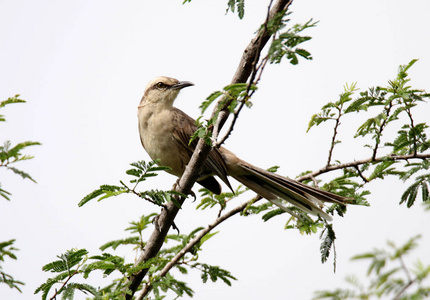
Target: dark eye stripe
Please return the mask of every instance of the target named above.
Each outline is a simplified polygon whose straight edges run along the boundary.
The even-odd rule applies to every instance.
[[[162,82],[159,82],[155,84],[154,87],[155,88],[159,89],[163,89],[163,88],[167,89],[171,87],[172,86]]]

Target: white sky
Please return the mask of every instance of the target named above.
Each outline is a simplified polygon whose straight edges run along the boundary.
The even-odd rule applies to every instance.
[[[127,180],[124,172],[132,161],[149,159],[140,144],[137,128],[136,108],[147,82],[159,74],[195,82],[196,86],[182,91],[176,105],[192,116],[198,116],[198,106],[205,97],[229,83],[244,49],[265,15],[268,1],[247,1],[245,17],[241,22],[234,14],[225,15],[226,1],[194,1],[184,6],[181,0],[135,1],[48,1],[2,0],[0,4],[0,98],[4,99],[18,93],[29,103],[12,105],[2,110],[9,122],[0,124],[0,142],[10,139],[14,143],[27,140],[40,141],[44,145],[27,150],[36,158],[15,166],[28,172],[37,180],[36,184],[0,169],[2,187],[12,193],[12,202],[0,200],[0,241],[17,238],[18,261],[3,264],[5,271],[26,283],[22,295],[3,284],[0,288],[0,299],[40,299],[32,293],[46,278],[40,267],[71,247],[84,248],[95,254],[104,242],[122,237],[129,222],[157,210],[150,205],[132,197],[114,198],[77,208],[77,202],[101,184],[117,184],[119,179]],[[398,65],[407,63],[414,58],[420,59],[410,72],[414,87],[429,90],[430,50],[430,1],[402,1],[392,0],[338,1],[296,0],[291,7],[293,23],[319,19],[319,25],[308,32],[314,38],[304,46],[313,54],[314,61],[302,61],[297,67],[286,63],[268,66],[255,96],[253,109],[244,111],[227,146],[244,159],[261,167],[281,165],[280,173],[292,177],[303,171],[320,168],[326,161],[330,127],[317,128],[305,133],[309,119],[328,101],[335,101],[344,84],[357,81],[360,89],[383,84],[395,77]],[[318,236],[301,236],[297,231],[283,231],[286,215],[264,224],[258,217],[230,220],[219,228],[222,232],[208,242],[200,257],[202,261],[223,267],[239,279],[231,288],[221,283],[202,284],[197,273],[184,278],[196,292],[196,299],[310,299],[314,290],[341,287],[345,275],[364,270],[365,266],[349,262],[350,256],[384,245],[387,238],[403,244],[412,235],[423,234],[420,247],[415,253],[426,262],[430,238],[424,229],[430,226],[429,213],[424,213],[421,204],[409,209],[397,205],[405,185],[396,181],[372,183],[371,208],[351,207],[345,218],[335,218],[334,225],[337,235],[338,271],[333,275],[331,262],[321,265]],[[187,203],[175,222],[183,233],[212,221],[217,212],[194,211],[195,204]],[[344,162],[366,157],[366,151],[346,143],[334,154]],[[176,179],[166,174],[149,183],[148,188],[170,188]],[[430,111],[427,105],[419,112],[424,122]],[[352,133],[344,130],[346,140]],[[81,293],[74,299],[85,299]]]

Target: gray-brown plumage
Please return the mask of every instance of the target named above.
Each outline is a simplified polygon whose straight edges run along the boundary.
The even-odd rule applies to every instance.
[[[189,144],[190,139],[197,128],[193,119],[179,109],[173,107],[173,103],[181,89],[193,85],[193,83],[168,77],[158,77],[148,83],[138,109],[138,115],[140,138],[143,146],[151,158],[160,160],[159,164],[172,168],[168,172],[178,177],[182,175],[196,146],[196,142]],[[202,172],[197,182],[218,195],[221,191],[221,187],[213,175],[217,176],[232,190],[228,177],[231,176],[258,194],[286,211],[291,213],[279,199],[280,198],[313,215],[318,215],[327,220],[331,220],[330,216],[322,210],[323,202],[338,203],[347,203],[345,198],[301,183],[267,171],[252,165],[240,159],[227,149],[221,147],[217,149],[212,149],[206,161]]]

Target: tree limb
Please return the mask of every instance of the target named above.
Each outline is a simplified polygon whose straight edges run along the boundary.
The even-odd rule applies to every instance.
[[[295,180],[300,181],[304,181],[328,172],[336,170],[344,169],[350,167],[357,167],[366,163],[379,162],[387,160],[398,161],[398,160],[419,159],[425,160],[426,159],[430,159],[430,154],[419,154],[399,155],[391,154],[389,155],[375,158],[371,158],[345,163],[334,165],[327,166],[320,169],[316,171],[306,174],[295,179]]]

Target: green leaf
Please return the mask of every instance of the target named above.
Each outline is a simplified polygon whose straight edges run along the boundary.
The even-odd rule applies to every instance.
[[[147,227],[153,223],[155,215],[156,217],[157,215],[156,213],[152,213],[148,215],[142,215],[139,220],[140,221],[134,222],[135,221],[129,223],[133,226],[131,226],[125,229],[126,231],[130,231],[132,233],[136,233],[141,234]],[[100,249],[103,250],[105,249]]]
[[[19,143],[13,147],[11,147],[11,145],[10,141],[5,141],[4,146],[0,146],[0,161],[3,163],[7,161],[10,161],[10,159],[13,159],[12,163],[13,162],[19,161],[26,160],[33,158],[32,156],[27,156],[22,154],[21,151],[27,147],[37,145],[42,145],[38,142],[27,141],[25,142]]]
[[[0,108],[2,108],[6,106],[7,105],[17,103],[24,103],[27,101],[20,99],[19,98],[20,94],[18,94],[13,97],[10,97],[6,100],[0,101]],[[3,115],[0,115],[0,121],[5,121],[5,119]]]
[[[394,249],[394,253],[390,256],[391,260],[398,259],[412,251],[414,249],[418,247],[418,245],[417,240],[421,238],[421,235],[416,235],[408,240],[406,243],[399,247],[396,247],[394,243],[392,242],[388,242],[389,245]]]
[[[242,20],[244,16],[244,12],[245,0],[228,0],[228,2],[226,12],[227,13],[230,11],[234,13],[237,7],[238,17]]]
[[[79,208],[80,207],[84,205],[90,201],[94,199],[99,198],[98,201],[111,197],[120,195],[129,191],[126,188],[118,186],[108,185],[101,185],[100,188],[92,192],[84,197],[78,204]]]
[[[334,250],[334,242],[336,238],[335,233],[332,227],[332,224],[326,224],[324,229],[321,234],[320,239],[322,239],[322,242],[320,248],[321,255],[321,259],[322,263],[326,262],[330,254],[330,250],[333,248]],[[334,265],[334,269],[336,269],[336,256],[335,254]]]
[[[28,178],[29,179],[35,183],[37,182],[27,173],[23,171],[19,170],[14,167],[7,167],[8,169],[13,171],[14,173],[19,175],[24,179]]]
[[[293,27],[282,33],[277,38],[273,40],[270,46],[268,55],[270,63],[280,63],[285,56],[293,65],[298,64],[298,55],[310,61],[312,58],[311,54],[306,50],[302,48],[298,48],[297,46],[311,39],[311,37],[307,36],[302,36],[298,34],[308,28],[315,27],[318,22],[314,22],[312,19],[302,25],[298,24],[294,25]],[[278,31],[285,26],[285,22],[286,24],[289,20],[287,19],[282,19],[281,23],[284,25],[279,25],[279,18],[278,23],[275,27]],[[271,28],[271,25],[268,26]]]
[[[101,255],[89,257],[91,258],[89,259],[96,260],[84,266],[83,274],[84,278],[88,278],[89,274],[93,271],[97,270],[102,271],[105,276],[111,275],[110,274],[115,271],[119,271],[122,274],[126,274],[128,266],[124,264],[124,258],[120,257],[121,256],[112,255],[108,253],[104,253]]]
[[[206,283],[209,278],[212,282],[216,282],[219,278],[220,279],[229,286],[231,286],[231,282],[230,279],[237,280],[229,271],[222,269],[221,268],[217,266],[213,266],[206,264],[197,263],[192,266],[195,268],[199,268],[202,272],[201,278],[202,278],[203,283]]]
[[[224,95],[225,94],[221,91],[216,91],[214,92],[208,96],[206,100],[202,102],[202,103],[199,107],[201,110],[202,115],[212,103],[220,97]]]
[[[7,257],[15,260],[18,258],[17,257],[14,252],[18,250],[18,249],[13,246],[15,239],[11,239],[11,240],[0,242],[0,262],[4,262]],[[23,292],[20,288],[20,286],[24,285],[24,283],[15,279],[14,278],[14,277],[6,273],[2,270],[2,266],[0,264],[0,283],[4,283],[8,285],[10,288],[14,288],[20,292]]]
[[[136,236],[132,237],[130,237],[128,238],[110,241],[102,245],[99,249],[103,251],[110,247],[112,247],[113,250],[116,250],[117,247],[121,245],[140,245],[140,238]]]
[[[56,257],[60,258],[60,260],[54,261],[43,266],[42,270],[48,272],[46,271],[57,272],[70,271],[70,268],[82,263],[86,258],[85,257],[88,253],[89,252],[85,249],[81,249],[77,250],[76,249],[72,249],[72,250],[67,251],[63,254],[62,254]]]
[[[88,284],[80,283],[68,283],[64,288],[62,294],[62,299],[68,299],[73,300],[74,298],[74,294],[75,290],[77,290],[83,292],[84,294],[88,294],[89,293],[96,297],[99,297],[99,293],[98,293],[96,288]]]
[[[136,167],[134,169],[130,169],[126,171],[126,174],[139,178],[130,180],[131,183],[133,183],[137,184],[144,181],[148,178],[153,177],[158,175],[157,172],[171,170],[171,168],[166,166],[159,166],[155,165],[158,164],[159,160],[155,160],[147,163],[144,161],[140,161],[129,164],[134,167]]]
[[[407,207],[409,208],[414,204],[419,192],[421,187],[422,194],[421,192],[423,202],[429,201],[430,200],[429,196],[430,174],[426,174],[424,175],[418,176],[415,180],[415,182],[407,188],[403,194],[402,193],[400,204],[406,203]]]
[[[10,197],[11,193],[1,188],[0,187],[0,196],[1,196],[7,200],[10,201],[9,195]],[[1,187],[1,183],[0,186]]]
[[[219,231],[216,232],[208,233],[201,238],[200,241],[200,245],[201,245],[215,235],[219,233]]]
[[[284,213],[284,211],[282,209],[278,208],[273,210],[272,210],[263,215],[262,218],[265,222],[276,216]]]

